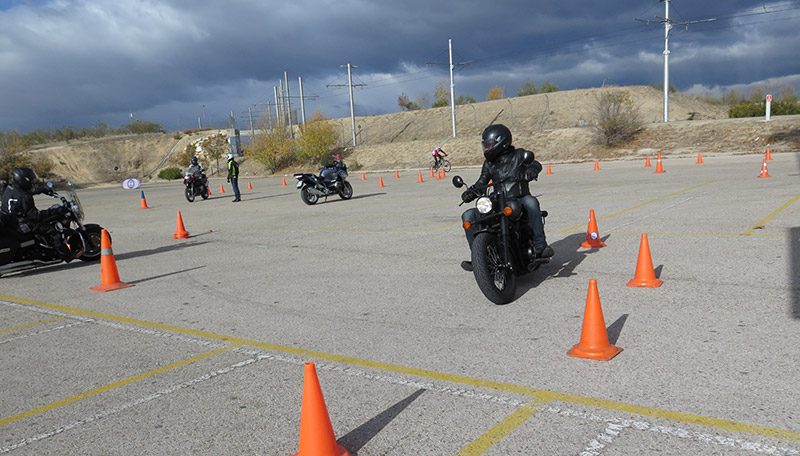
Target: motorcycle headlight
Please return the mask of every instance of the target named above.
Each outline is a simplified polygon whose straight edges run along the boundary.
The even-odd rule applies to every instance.
[[[492,209],[493,205],[490,198],[484,196],[479,198],[476,202],[476,207],[479,213],[484,214],[489,213]]]

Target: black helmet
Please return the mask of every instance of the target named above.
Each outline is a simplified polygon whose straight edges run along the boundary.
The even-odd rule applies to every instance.
[[[198,164],[198,158],[196,156],[192,156],[190,160],[191,164],[195,165]]]
[[[482,143],[484,156],[488,161],[493,162],[506,152],[511,147],[512,137],[510,130],[505,126],[501,124],[494,124],[496,125],[491,125],[485,129],[482,135]]]
[[[31,190],[33,186],[36,181],[37,177],[36,173],[30,168],[21,167],[19,168],[12,168],[12,181],[15,187],[24,190]]]

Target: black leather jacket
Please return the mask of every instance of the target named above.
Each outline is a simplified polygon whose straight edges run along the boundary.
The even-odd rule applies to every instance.
[[[50,188],[42,187],[33,189],[29,191],[17,188],[12,185],[7,187],[2,196],[2,211],[10,215],[10,219],[11,227],[23,232],[28,232],[31,225],[35,225],[40,219],[40,214],[35,205],[33,195],[51,192]]]
[[[523,156],[525,149],[517,148],[512,151],[502,155],[494,162],[485,161],[482,168],[480,176],[476,182],[471,188],[485,188],[491,179],[495,182],[502,181],[509,179],[519,179],[519,181],[506,183],[507,196],[518,197],[530,195],[529,185],[529,181],[537,179],[538,175],[542,169],[542,165],[536,160],[527,165],[523,165]]]

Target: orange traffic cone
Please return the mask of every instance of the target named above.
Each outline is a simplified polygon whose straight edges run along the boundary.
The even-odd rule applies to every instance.
[[[120,281],[116,264],[112,249],[110,237],[106,229],[101,230],[101,285],[89,289],[100,292],[106,292],[134,286],[134,284],[128,284]]]
[[[768,168],[765,159],[762,163],[762,167],[761,172],[758,177],[759,178],[767,178],[772,177],[772,176],[768,174]]]
[[[645,167],[651,167],[651,165],[649,155],[646,158],[646,162]]]
[[[399,177],[399,172],[396,168],[395,174],[395,178],[399,178],[400,176]]]
[[[365,175],[364,171],[363,173],[362,171],[361,180],[366,180]]]
[[[423,183],[424,181],[422,176],[421,171],[419,172],[418,183]]]
[[[434,173],[433,168],[430,168],[430,177],[433,178],[435,177]]]
[[[442,178],[442,171],[440,168],[436,173],[436,179],[439,180]]]
[[[251,182],[252,181],[248,181],[248,190],[253,190],[253,188]]]
[[[595,163],[594,169],[595,171],[600,170],[599,163],[599,159],[598,161],[596,158]]]
[[[224,189],[223,184],[220,184],[220,188],[219,193],[225,193]]]
[[[765,161],[773,160],[772,159],[770,150],[769,146],[766,150],[766,156]]]
[[[282,183],[282,186],[287,186],[286,181],[284,176]]]
[[[210,195],[212,194],[209,187],[207,187],[208,196],[212,196]]]
[[[607,246],[599,239],[599,232],[596,221],[595,214],[593,209],[590,209],[590,218],[587,230],[587,236],[585,241],[581,245],[581,247],[588,248],[598,248]]]
[[[149,209],[148,205],[147,204],[145,196],[143,191],[141,191],[141,209]]]
[[[548,162],[546,173],[548,175],[553,174],[551,170],[551,166]]]
[[[185,239],[189,237],[189,233],[185,229],[180,211],[177,211],[177,216],[176,231],[174,234],[174,239]]]
[[[702,164],[704,163],[702,157],[702,153],[700,152],[698,152],[698,158],[696,164]]]
[[[379,176],[379,183],[378,187],[384,187],[384,182],[383,184],[382,176]]]
[[[661,154],[659,151],[657,160],[656,171],[653,173],[664,173],[662,163]]]
[[[442,178],[446,178],[446,173],[444,169],[441,170],[442,174]]]
[[[647,234],[642,234],[641,239],[637,265],[634,278],[627,283],[627,287],[648,287],[653,288],[661,286],[663,282],[656,278],[652,262]]]
[[[337,443],[330,419],[313,362],[306,362],[305,366],[301,416],[299,444],[298,453],[291,456],[350,456],[349,451]]]
[[[610,344],[599,298],[596,279],[591,279],[590,281],[580,341],[567,352],[569,356],[606,361],[611,359],[619,353],[623,349]]]

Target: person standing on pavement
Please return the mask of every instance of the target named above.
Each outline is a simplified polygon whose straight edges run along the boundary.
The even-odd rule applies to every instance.
[[[231,183],[234,191],[234,198],[233,202],[237,202],[241,201],[238,185],[239,165],[234,159],[234,155],[231,153],[227,153],[227,167],[228,171],[227,178],[228,183]]]

